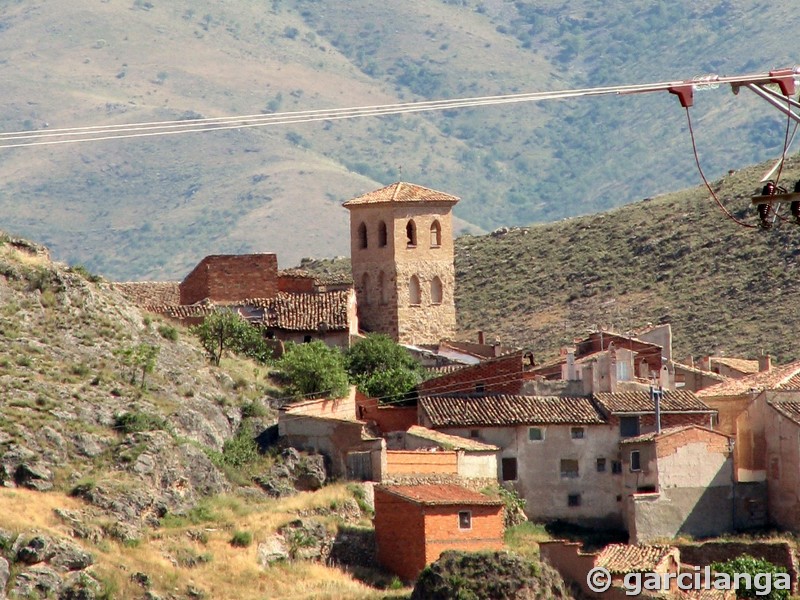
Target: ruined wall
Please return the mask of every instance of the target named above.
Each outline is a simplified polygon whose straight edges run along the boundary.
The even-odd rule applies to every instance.
[[[586,553],[582,552],[582,543],[576,542],[568,542],[563,540],[539,541],[539,546],[541,559],[547,562],[559,572],[566,582],[577,585],[588,598],[598,596],[589,589],[586,582],[587,574],[594,567],[597,554]]]
[[[195,304],[205,299],[220,303],[239,301],[252,298],[272,298],[278,294],[278,270],[276,254],[263,254],[235,255],[214,255],[205,257],[180,284],[180,304],[185,305]]]
[[[418,387],[421,395],[455,393],[473,393],[477,391],[479,385],[483,386],[485,392],[496,393],[519,394],[523,385],[524,370],[522,353],[516,352],[498,358],[492,359],[422,382]]]
[[[402,407],[398,406],[380,406],[377,399],[370,399],[360,395],[358,401],[358,415],[361,420],[375,422],[382,433],[398,431],[404,431],[413,425],[417,425],[417,406]]]

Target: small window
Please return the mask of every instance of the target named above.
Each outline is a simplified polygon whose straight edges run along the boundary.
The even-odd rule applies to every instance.
[[[386,247],[388,239],[387,231],[387,227],[385,221],[380,221],[378,228],[378,243],[379,247]]]
[[[368,236],[366,223],[362,222],[358,228],[358,236],[359,248],[364,249],[368,248]]]
[[[509,458],[502,458],[501,464],[502,470],[502,481],[513,481],[517,480],[517,460],[514,456]]]
[[[540,427],[530,427],[528,431],[529,437],[529,441],[544,441],[544,429]]]
[[[464,530],[471,529],[471,511],[459,511],[458,515],[459,523],[459,529]]]
[[[304,343],[310,343],[312,340],[312,336],[310,335],[305,335],[304,338]]]
[[[479,438],[479,430],[475,429],[471,429],[473,430],[470,430],[470,438],[477,439],[475,438]]]
[[[630,452],[630,471],[640,471],[641,469],[640,455],[640,451],[636,450]]]
[[[606,459],[604,458],[597,458],[596,461],[596,468],[597,472],[606,472]]]
[[[418,277],[414,274],[409,281],[409,303],[412,305],[421,305],[421,296],[420,283]]]
[[[483,393],[486,391],[486,387],[485,382],[477,382],[474,387],[476,393]]]
[[[622,466],[621,461],[617,460],[613,460],[611,464],[612,466],[612,474],[621,474],[622,472]]]
[[[617,495],[616,497],[616,501],[619,502],[623,501],[622,500],[622,495]]]
[[[443,299],[443,288],[442,283],[438,276],[435,276],[431,282],[431,304],[441,304]]]
[[[581,495],[579,494],[569,494],[568,497],[568,502],[567,502],[569,507],[577,507],[581,505]]]
[[[581,427],[572,427],[570,431],[571,437],[573,439],[584,439],[585,435],[585,428]]]
[[[416,247],[417,243],[417,238],[416,225],[413,220],[409,220],[406,227],[407,241],[407,247],[411,248]]]
[[[560,472],[562,478],[579,478],[579,464],[577,460],[569,459],[561,459],[560,464]]]
[[[620,417],[620,436],[624,438],[636,436],[640,434],[639,419],[638,415],[633,417]]]
[[[269,330],[265,332],[265,338],[271,340],[275,339],[275,332],[271,330]]]
[[[430,233],[430,243],[431,247],[439,247],[441,244],[441,227],[438,221],[434,220],[435,221],[431,224]]]

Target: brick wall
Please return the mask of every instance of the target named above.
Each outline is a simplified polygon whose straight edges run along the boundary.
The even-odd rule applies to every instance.
[[[523,358],[521,353],[515,353],[502,357],[482,362],[423,382],[419,387],[421,394],[439,394],[459,392],[464,393],[476,392],[476,384],[483,384],[485,391],[498,393],[519,394],[523,385]]]
[[[180,302],[184,305],[193,304],[208,298],[214,302],[235,302],[250,298],[274,298],[278,292],[278,275],[277,258],[275,254],[251,254],[249,255],[215,255],[205,257],[180,284]]]
[[[680,448],[693,443],[705,443],[706,447],[706,453],[715,453],[724,454],[729,451],[729,447],[728,438],[723,435],[718,435],[704,430],[692,429],[688,429],[656,440],[657,456],[660,458],[673,454]]]
[[[503,546],[503,523],[502,506],[465,505],[467,506],[433,506],[425,508],[425,536],[426,540],[425,555],[426,564],[433,562],[446,550],[478,551],[501,550]],[[471,511],[471,529],[459,529],[459,511]]]
[[[697,425],[702,427],[711,428],[711,415],[707,414],[689,413],[670,413],[668,414],[661,414],[661,425],[662,429],[690,425]],[[656,430],[655,415],[652,413],[639,416],[640,429],[640,433],[649,433]],[[625,415],[612,415],[609,419],[609,424],[615,428],[619,429],[619,417]]]
[[[316,283],[314,277],[309,277],[280,275],[278,279],[278,290],[282,292],[293,293],[312,293],[316,291]]]
[[[588,597],[597,597],[588,588],[586,581],[587,574],[595,566],[596,554],[582,552],[582,542],[569,542],[561,540],[539,542],[539,546],[541,559],[547,562],[559,572],[566,582],[579,586]]]
[[[396,574],[402,579],[408,581],[413,580],[425,566],[425,528],[423,507],[403,500],[376,487],[374,494],[375,512],[374,523],[379,562],[388,570]]]
[[[405,431],[410,427],[417,424],[417,406],[401,407],[380,407],[377,399],[371,398],[367,398],[359,393],[357,400],[359,418],[364,421],[374,421],[382,433],[386,433],[396,431]]]
[[[387,451],[386,475],[411,474],[429,474],[433,473],[446,474],[458,474],[457,453],[452,451],[429,452],[425,451]]]

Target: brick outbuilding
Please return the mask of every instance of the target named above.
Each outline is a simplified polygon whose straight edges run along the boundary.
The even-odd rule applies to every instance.
[[[432,484],[427,485],[380,485],[375,487],[375,515],[374,520],[379,562],[386,568],[405,580],[414,580],[425,566],[437,560],[444,550],[478,551],[503,549],[503,504],[501,500],[452,484]]]

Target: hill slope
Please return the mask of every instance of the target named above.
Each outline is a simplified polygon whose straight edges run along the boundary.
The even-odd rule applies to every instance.
[[[292,111],[680,79],[710,72],[729,74],[764,70],[797,62],[777,31],[794,30],[800,19],[787,0],[755,6],[742,0],[676,1],[668,7],[645,2],[507,2],[500,0],[431,0],[397,3],[351,2],[346,10],[331,0],[275,0],[265,3],[178,0],[174,2],[55,0],[8,3],[0,9],[1,132],[66,127]],[[435,113],[64,146],[0,150],[0,206],[3,228],[46,243],[58,258],[116,279],[179,279],[207,253],[277,251],[284,267],[304,257],[348,254],[347,217],[339,202],[402,178],[462,196],[457,212],[461,227],[475,231],[548,220],[607,209],[643,196],[682,188],[693,180],[684,116],[673,96],[659,94],[479,108]],[[711,174],[778,155],[786,121],[754,96],[721,90],[698,96],[694,114],[703,153]]]

